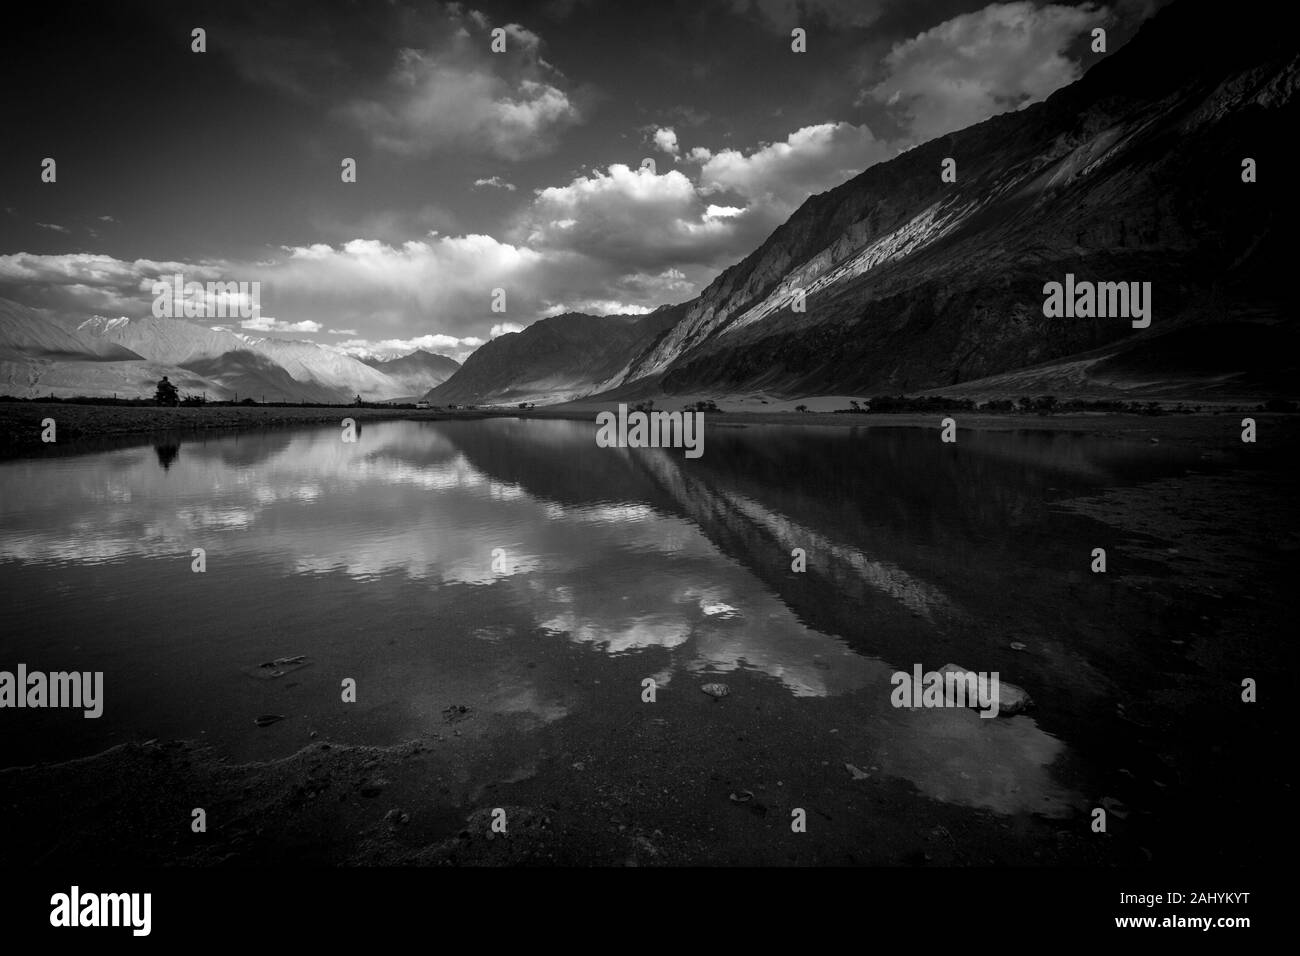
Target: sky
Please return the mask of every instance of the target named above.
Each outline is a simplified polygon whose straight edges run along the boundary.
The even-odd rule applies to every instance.
[[[757,248],[804,200],[934,137],[1043,99],[1126,42],[1163,0],[1064,3],[888,0],[545,0],[533,3],[343,2],[123,2],[89,5],[52,1],[8,24],[0,42],[5,71],[6,146],[0,156],[0,295],[62,319],[151,315],[155,280],[179,273],[188,281],[260,282],[259,315],[201,321],[238,332],[307,340],[356,355],[396,355],[421,347],[462,359],[485,341],[561,312],[638,313],[692,298],[724,269]],[[1091,51],[1095,27],[1107,30],[1107,54]],[[343,182],[343,160],[355,160],[355,182]],[[805,53],[792,50],[794,29],[804,30]],[[194,51],[194,29],[204,30],[205,52]]]

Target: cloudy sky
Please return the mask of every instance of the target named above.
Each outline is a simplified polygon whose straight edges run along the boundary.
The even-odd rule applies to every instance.
[[[155,278],[180,272],[190,281],[260,281],[262,316],[226,327],[309,340],[356,353],[427,348],[461,358],[490,337],[564,311],[639,312],[691,298],[724,268],[753,250],[806,199],[920,142],[1046,97],[1101,58],[1089,49],[1092,28],[1106,27],[1109,53],[1125,43],[1162,0],[988,4],[973,0],[659,0],[653,5],[601,0],[546,0],[537,3],[337,2],[126,2],[93,5],[52,2],[6,26],[0,45],[6,68],[6,148],[0,156],[0,295],[62,316],[149,316]],[[806,54],[791,50],[793,29],[806,30]],[[341,181],[343,159],[356,160],[356,183]],[[195,27],[206,30],[206,53],[191,51]],[[46,157],[56,159],[56,182],[40,181]],[[505,289],[506,313],[492,312],[493,289]],[[504,53],[491,50],[496,29],[504,30]]]

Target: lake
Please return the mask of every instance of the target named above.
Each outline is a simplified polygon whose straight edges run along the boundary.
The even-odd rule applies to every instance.
[[[580,739],[594,725],[673,717],[672,698],[706,706],[701,684],[724,681],[733,692],[713,707],[757,707],[749,730],[779,738],[778,713],[832,714],[810,721],[853,749],[824,761],[835,774],[892,781],[914,798],[1009,817],[1078,822],[1104,797],[1126,818],[1149,815],[1157,828],[1171,800],[1193,814],[1197,784],[1175,766],[1180,745],[1165,733],[1224,682],[1190,654],[1226,596],[1195,589],[1161,561],[1176,544],[1115,526],[1072,506],[1216,470],[1196,449],[1041,430],[961,431],[957,444],[941,444],[936,429],[878,427],[710,426],[704,458],[688,461],[680,450],[597,448],[592,422],[507,419],[366,423],[354,444],[330,427],[160,441],[101,453],[0,462],[0,585],[5,611],[0,669],[103,671],[104,715],[92,721],[65,710],[7,710],[0,766],[65,761],[133,740],[200,739],[239,761],[283,758],[315,740],[385,745],[462,727],[457,714],[506,715],[510,746],[527,752],[529,735],[570,724]],[[981,719],[973,709],[905,710],[890,705],[891,673],[953,663],[1024,687],[1035,703],[1025,715]],[[1108,550],[1107,574],[1090,571],[1096,547]],[[726,758],[701,725],[697,745]],[[268,728],[253,724],[259,714],[287,718]],[[206,570],[192,571],[194,548],[205,551]],[[617,761],[612,745],[578,740]],[[792,570],[794,549],[804,549],[806,571]],[[643,700],[645,678],[654,679],[657,702]],[[355,703],[343,700],[344,681],[355,681]]]

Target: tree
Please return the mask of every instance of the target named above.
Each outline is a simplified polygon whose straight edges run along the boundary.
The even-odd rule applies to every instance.
[[[155,400],[159,405],[170,406],[176,406],[178,403],[178,390],[169,380],[167,376],[163,376],[161,380],[157,385]]]

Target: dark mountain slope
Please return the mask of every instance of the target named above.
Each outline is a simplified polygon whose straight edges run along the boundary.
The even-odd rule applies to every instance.
[[[425,396],[433,403],[507,403],[523,401],[556,402],[589,394],[675,323],[681,314],[681,306],[670,306],[645,315],[594,316],[575,312],[540,320],[518,333],[500,335],[471,354],[457,373]]]
[[[1298,56],[1275,12],[1224,14],[1184,0],[1155,16],[1128,45],[1043,103],[993,119],[918,147],[808,201],[753,254],[726,271],[685,308],[682,321],[606,383],[621,395],[649,386],[672,393],[764,389],[789,394],[915,390],[946,386],[1064,357],[1108,344],[1136,342],[1186,325],[1290,321],[1293,296],[1283,264],[1282,232],[1294,203],[1285,147],[1297,119]],[[1043,283],[1061,280],[1068,271],[1083,280],[1152,282],[1154,317],[1150,330],[1134,330],[1125,318],[1044,318]],[[1240,164],[1247,155],[1258,161],[1260,182],[1243,184]],[[939,164],[947,156],[957,160],[958,183],[942,183]],[[806,313],[790,310],[796,288],[807,290]]]

